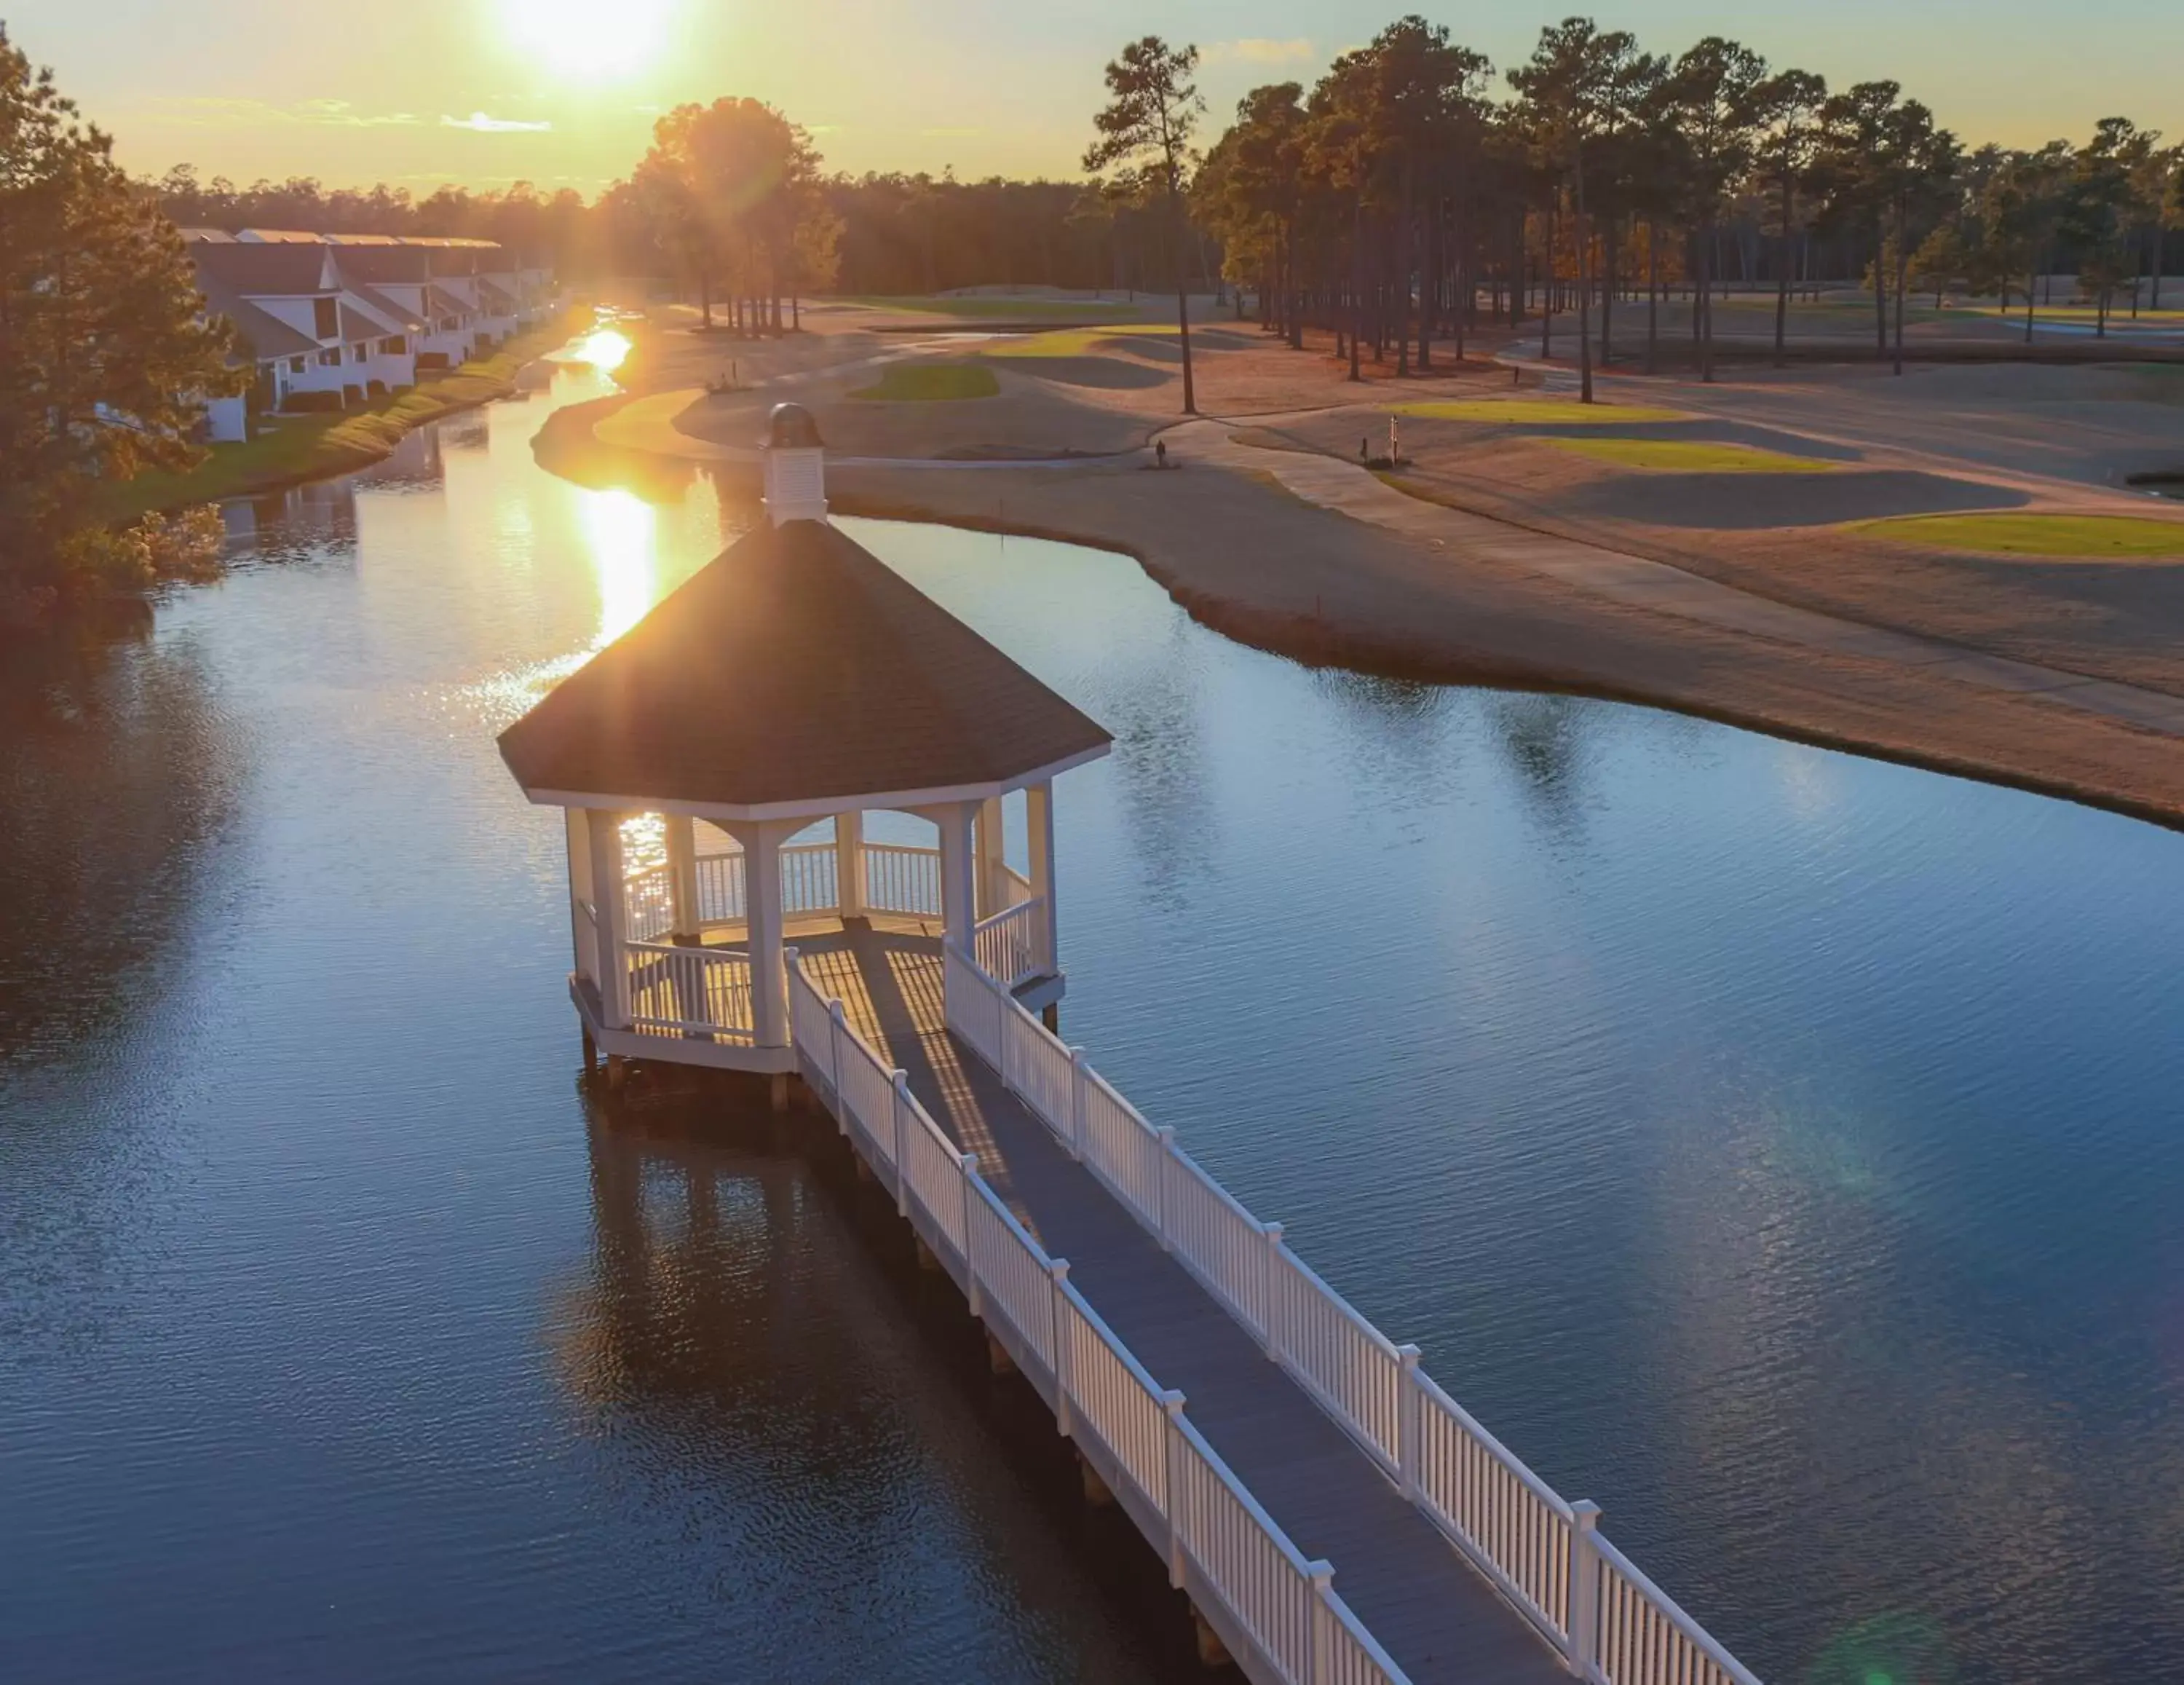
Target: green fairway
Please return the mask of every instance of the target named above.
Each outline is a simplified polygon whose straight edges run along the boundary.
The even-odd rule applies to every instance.
[[[850,393],[855,399],[888,402],[925,402],[973,399],[995,396],[1000,388],[994,373],[981,365],[965,363],[903,363],[885,366],[877,384]]]
[[[1662,408],[1628,407],[1565,400],[1514,398],[1412,403],[1393,406],[1396,414],[1419,418],[1507,425],[1613,425],[1634,422],[1676,421],[1690,419],[1685,413]]]
[[[1089,354],[1102,349],[1128,349],[1124,342],[1135,336],[1176,336],[1179,331],[1174,324],[1145,323],[1092,326],[1050,331],[1004,340],[984,349],[984,354],[998,357],[1073,357]]]
[[[1701,441],[1557,438],[1544,441],[1555,448],[1622,467],[1648,471],[1696,473],[1825,472],[1837,465],[1828,461],[1759,449],[1738,444]]]
[[[1898,517],[1859,523],[1852,529],[1874,537],[1935,549],[2060,558],[2107,559],[2184,557],[2184,521],[2129,516],[2024,513],[1968,513]]]
[[[846,296],[835,302],[881,310],[896,310],[974,320],[1000,321],[1020,318],[1040,321],[1066,321],[1079,315],[1092,319],[1106,319],[1141,308],[1138,304],[1116,299],[1078,299],[1034,297],[858,296]]]

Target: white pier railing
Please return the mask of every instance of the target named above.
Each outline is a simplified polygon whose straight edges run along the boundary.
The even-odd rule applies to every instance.
[[[947,1023],[1140,1222],[1329,1413],[1561,1653],[1571,1673],[1596,1685],[1760,1685],[1757,1678],[1597,1532],[1598,1505],[1566,1501],[1496,1439],[1421,1370],[1418,1347],[1394,1344],[1301,1261],[1284,1241],[1282,1225],[1260,1221],[1176,1145],[1173,1129],[1155,1129],[1074,1050],[1051,1036],[994,975],[944,948]]]
[[[1254,1672],[1297,1685],[1408,1685],[1406,1678],[1332,1587],[1332,1565],[1306,1559],[1189,1421],[1183,1393],[1162,1387],[1069,1280],[1067,1261],[1049,1257],[978,1174],[976,1155],[960,1152],[911,1093],[904,1072],[888,1068],[846,1019],[841,1002],[823,996],[791,949],[787,961],[793,1037],[801,1070],[885,1184],[922,1242],[964,1289],[970,1307],[1056,1412],[1056,1421],[1167,1560],[1172,1583],[1186,1590],[1233,1652],[1264,1664]],[[988,979],[985,986],[1013,1010],[1016,1003]]]

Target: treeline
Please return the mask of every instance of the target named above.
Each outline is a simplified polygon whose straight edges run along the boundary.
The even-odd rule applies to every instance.
[[[1635,36],[1577,17],[1547,29],[1497,98],[1491,63],[1440,27],[1410,15],[1338,59],[1310,90],[1293,81],[1253,89],[1206,157],[1192,187],[1195,217],[1220,237],[1229,275],[1257,290],[1273,323],[1296,341],[1307,321],[1335,331],[1356,366],[1361,343],[1407,368],[1481,318],[1515,324],[1532,309],[1575,310],[1581,364],[1611,347],[1615,301],[1689,286],[1699,362],[1712,375],[1712,302],[1727,276],[1774,283],[1779,354],[1792,290],[1827,278],[1871,286],[1878,349],[1901,354],[1904,299],[1912,288],[1961,284],[1992,294],[2057,269],[2073,271],[2102,312],[2142,274],[2159,274],[2167,232],[2184,226],[2180,149],[2120,119],[2104,122],[2082,148],[2059,142],[2031,153],[1964,146],[1893,81],[1830,90],[1818,74],[1775,67],[1736,42],[1710,36],[1675,55],[1644,52]],[[1646,358],[1656,357],[1655,312],[1647,310]]]

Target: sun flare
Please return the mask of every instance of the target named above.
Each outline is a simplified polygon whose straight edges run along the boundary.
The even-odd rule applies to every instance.
[[[601,7],[593,0],[501,0],[500,14],[506,37],[561,75],[593,81],[627,75],[655,64],[664,47],[670,16],[679,0],[618,0],[612,7]]]

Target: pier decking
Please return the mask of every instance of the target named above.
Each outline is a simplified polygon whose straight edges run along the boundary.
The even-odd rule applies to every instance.
[[[1069,1278],[1157,1381],[1185,1394],[1190,1417],[1233,1471],[1306,1555],[1334,1563],[1343,1598],[1412,1682],[1552,1682],[1569,1677],[1561,1659],[1341,1429],[1061,1143],[992,1068],[947,1029],[940,940],[872,929],[858,922],[797,945],[813,980],[843,1002],[849,1021],[883,1058],[906,1074],[911,1091],[953,1142],[978,1157],[978,1171],[1050,1255],[1069,1260]]]

